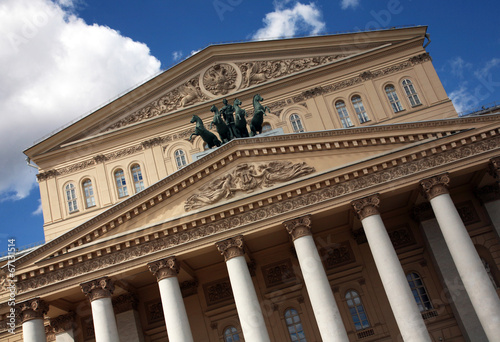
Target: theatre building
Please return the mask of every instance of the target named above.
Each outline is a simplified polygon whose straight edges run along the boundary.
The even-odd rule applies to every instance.
[[[83,118],[23,151],[37,165],[46,243],[2,265],[0,285],[0,341],[90,341],[253,342],[318,341],[498,341],[500,334],[500,192],[500,113],[459,117],[439,80],[426,46],[426,26],[366,32],[210,46]],[[223,121],[233,134],[225,138],[217,130]],[[11,279],[16,285],[15,305],[9,305]],[[246,118],[246,130],[258,133],[248,137],[237,127]],[[22,233],[23,227],[11,227],[13,235]],[[17,318],[9,318],[12,308]]]

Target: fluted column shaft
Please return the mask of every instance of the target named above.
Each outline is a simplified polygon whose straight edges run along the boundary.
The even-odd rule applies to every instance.
[[[349,341],[346,331],[344,326],[325,271],[323,266],[315,243],[311,233],[311,215],[306,216],[284,222],[283,224],[291,236],[294,244],[301,270],[321,336],[324,342],[343,341]]]
[[[16,312],[19,312],[21,316],[23,333],[23,341],[28,342],[46,342],[46,337],[44,323],[44,314],[46,314],[48,310],[48,306],[45,301],[38,298],[36,298],[19,304],[16,309]]]
[[[243,242],[243,236],[238,236],[217,243],[216,246],[223,256],[224,255],[237,310],[245,341],[260,342],[269,342],[270,340],[258,299],[244,255]]]
[[[180,266],[175,257],[171,257],[147,264],[150,270],[157,278],[166,325],[167,333],[169,341],[176,342],[193,342],[193,338],[180,287],[177,276]]]
[[[498,339],[500,335],[500,300],[493,286],[468,233],[452,200],[447,189],[447,186],[450,180],[447,174],[437,176],[422,181],[421,184],[425,191],[430,202],[442,233],[473,306],[487,336],[490,341],[494,341]]]
[[[368,243],[389,302],[401,334],[405,342],[430,342],[431,339],[416,303],[397,255],[377,208],[380,201],[378,195],[373,195],[351,202],[362,223]]]
[[[84,283],[80,285],[83,292],[89,299],[91,303],[92,316],[93,320],[96,342],[119,342],[119,337],[111,298],[114,288],[113,283],[109,277],[103,277],[98,279]]]

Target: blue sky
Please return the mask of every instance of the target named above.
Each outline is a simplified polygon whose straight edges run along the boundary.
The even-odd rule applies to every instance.
[[[7,249],[7,238],[16,238],[19,247],[43,240],[43,222],[36,179],[37,170],[27,166],[22,151],[54,130],[88,113],[128,90],[211,44],[228,42],[336,33],[413,25],[426,25],[432,42],[427,49],[446,90],[459,112],[500,102],[500,28],[497,23],[500,6],[499,2],[473,1],[386,0],[380,1],[356,0],[304,1],[212,0],[201,1],[131,0],[0,0],[0,113],[2,120],[0,135],[2,146],[0,157],[0,252]]]

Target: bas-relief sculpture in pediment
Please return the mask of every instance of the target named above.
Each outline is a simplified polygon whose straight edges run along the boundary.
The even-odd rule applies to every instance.
[[[102,131],[110,131],[137,122],[157,116],[198,103],[207,101],[245,88],[314,67],[326,64],[347,56],[346,54],[336,54],[338,55],[301,58],[237,62],[221,62],[207,68],[195,76],[138,110],[128,115],[119,121],[107,127]]]

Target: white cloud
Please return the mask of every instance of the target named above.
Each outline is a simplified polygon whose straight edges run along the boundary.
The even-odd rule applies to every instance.
[[[359,5],[359,0],[342,0],[341,3],[341,7],[342,9],[346,9],[350,7],[354,9],[355,8]]]
[[[175,51],[172,53],[172,57],[174,61],[177,61],[181,59],[183,55],[182,51],[178,50],[180,51]]]
[[[460,56],[458,56],[448,61],[449,66],[451,69],[451,74],[456,77],[462,79],[464,78],[464,73],[472,68],[472,64],[463,60]]]
[[[0,200],[24,198],[35,184],[36,170],[27,166],[22,151],[43,136],[94,108],[160,71],[160,62],[150,54],[149,48],[144,44],[135,42],[109,27],[88,24],[70,12],[74,2],[70,0],[3,0],[0,6],[0,81],[0,113],[3,117],[0,129],[0,142],[3,147],[0,153]]]
[[[312,35],[320,34],[325,28],[325,24],[322,18],[322,13],[313,2],[306,5],[297,1],[292,8],[285,8],[289,1],[284,2],[274,2],[274,12],[267,13],[263,21],[265,26],[257,31],[251,38],[261,40],[277,38],[290,37],[300,33],[306,33]]]
[[[474,74],[477,78],[486,78],[490,75],[491,69],[499,65],[500,65],[500,58],[492,58],[491,60],[487,61],[483,67],[475,71]]]

